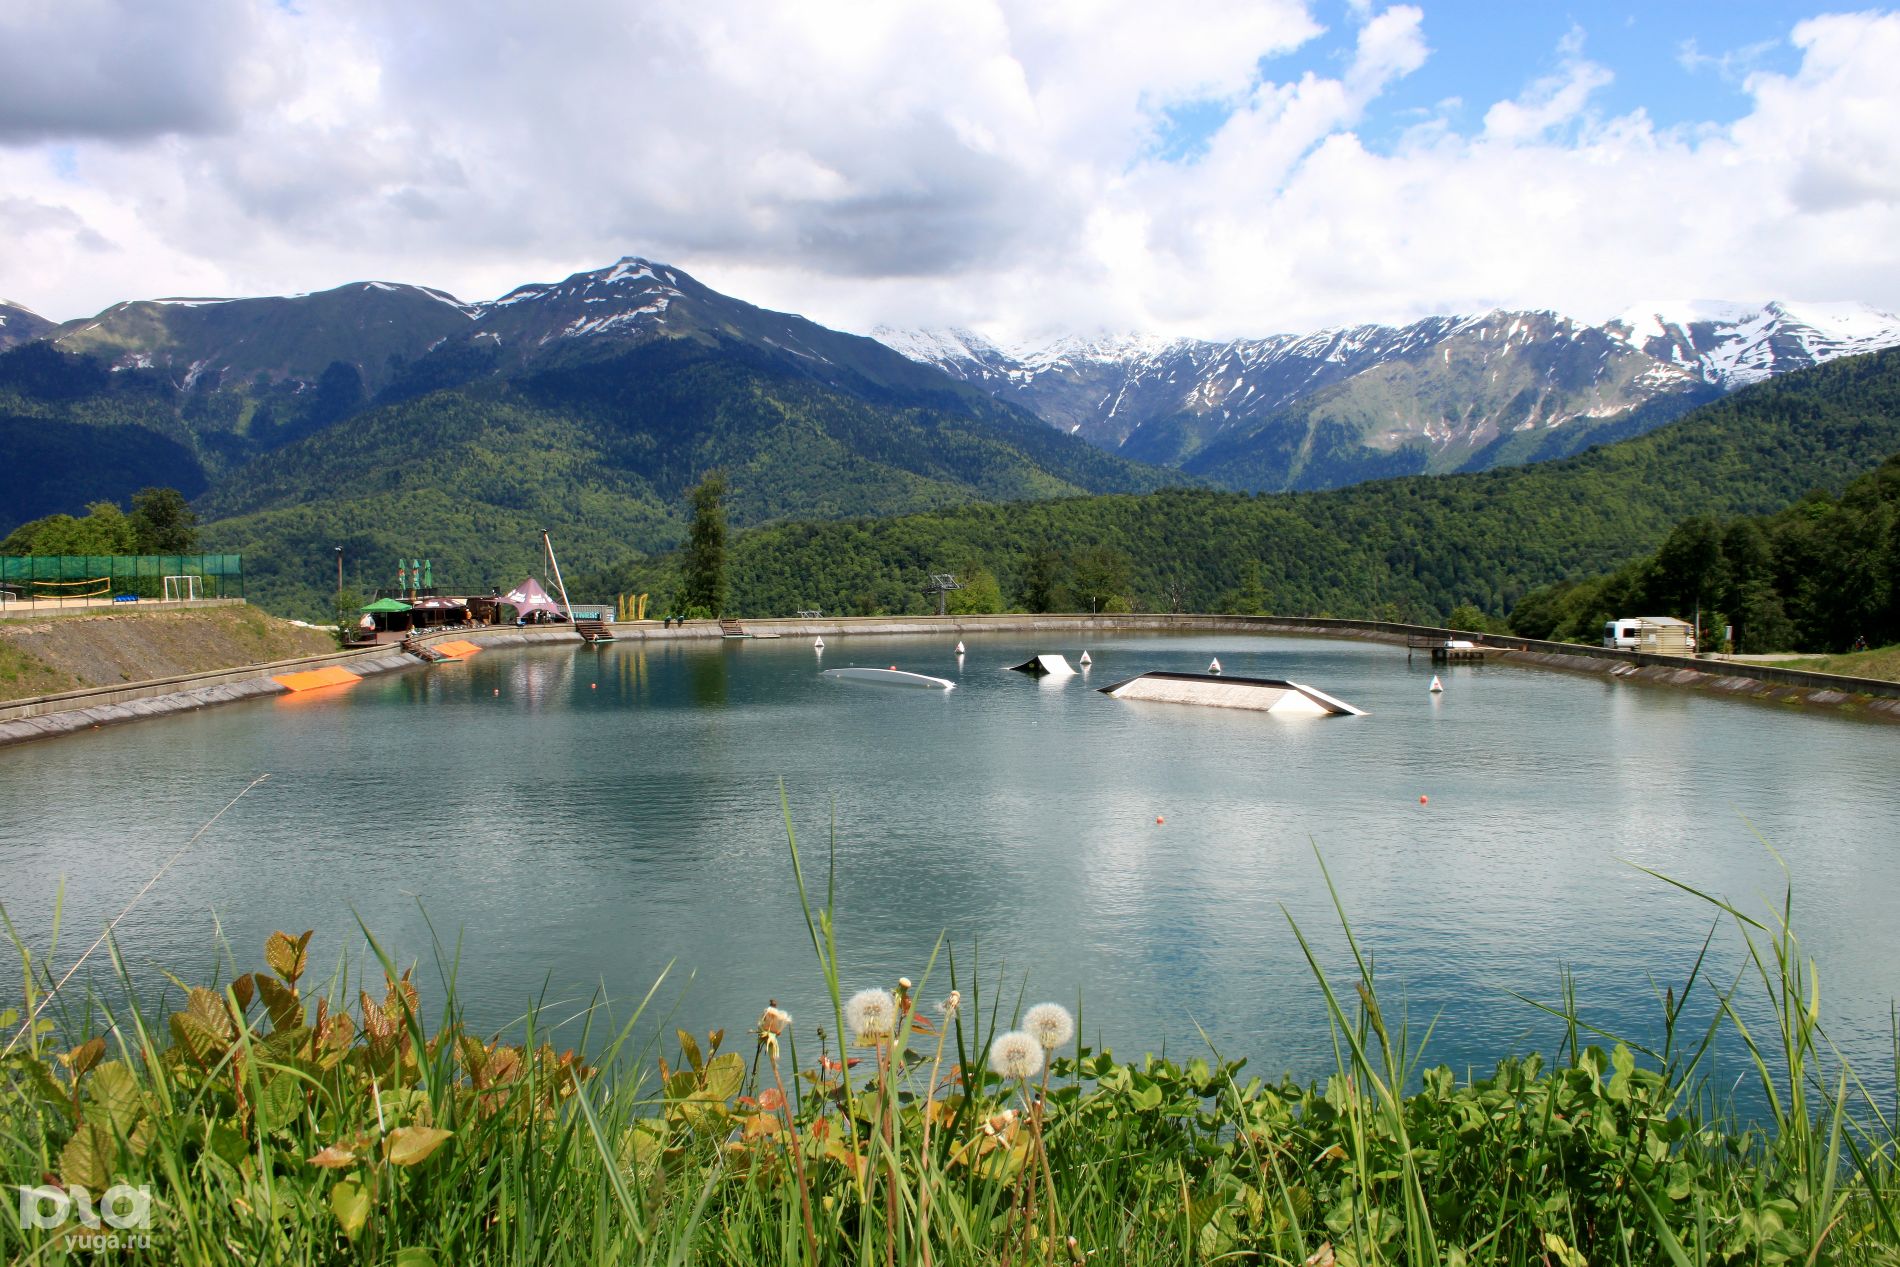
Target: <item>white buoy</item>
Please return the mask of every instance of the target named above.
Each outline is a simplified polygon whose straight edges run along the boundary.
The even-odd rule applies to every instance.
[[[1085,666],[1092,664],[1092,658],[1088,652],[1084,650],[1079,659],[1079,663]]]
[[[965,645],[960,641],[956,643],[955,653],[960,656],[965,655]]]
[[[1432,694],[1443,693],[1444,688],[1438,676],[1433,675],[1429,689]]]
[[[1220,662],[1216,658],[1211,660],[1208,670],[1209,673],[1217,675],[1222,672]]]
[[[815,639],[813,646],[815,650],[823,651],[826,644],[821,636]]]

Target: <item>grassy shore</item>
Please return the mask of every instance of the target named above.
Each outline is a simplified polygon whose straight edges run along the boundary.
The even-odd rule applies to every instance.
[[[1782,911],[1755,917],[1717,902],[1745,943],[1750,974],[1718,988],[1694,964],[1660,997],[1662,1042],[1647,1047],[1602,1033],[1561,1002],[1569,1036],[1551,1058],[1512,1057],[1476,1081],[1420,1065],[1424,1037],[1382,1009],[1372,967],[1347,929],[1350,957],[1324,965],[1301,932],[1314,985],[1327,1003],[1336,1071],[1317,1085],[1263,1082],[1226,1057],[1126,1060],[1076,1044],[1066,1009],[984,994],[944,956],[917,965],[915,981],[843,981],[827,902],[810,895],[794,844],[793,868],[830,1007],[827,1016],[790,1018],[768,1001],[721,1033],[654,1037],[637,1012],[609,1033],[582,1026],[561,1051],[532,1014],[502,1035],[471,1032],[449,984],[437,1000],[386,957],[362,980],[311,981],[309,936],[272,935],[258,971],[192,988],[155,1008],[57,992],[50,959],[19,942],[22,994],[6,1017],[0,1166],[45,1228],[0,1218],[0,1248],[11,1261],[154,1263],[384,1264],[1003,1263],[1556,1264],[1892,1264],[1900,1253],[1894,1124],[1827,1046],[1814,973]],[[1749,1127],[1710,1113],[1703,1060],[1722,1029],[1752,1055],[1765,1115]],[[1736,989],[1766,993],[1773,1032],[1746,1029],[1733,1006]],[[108,1218],[55,1217],[116,1187]],[[1692,996],[1714,1024],[1692,1032],[1680,1023]]]
[[[1826,656],[1791,659],[1780,663],[1784,667],[1889,681],[1900,681],[1900,644],[1862,651]]]

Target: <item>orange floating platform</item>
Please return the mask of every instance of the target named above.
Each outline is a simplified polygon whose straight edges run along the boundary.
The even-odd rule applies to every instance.
[[[360,676],[346,669],[336,666],[329,666],[320,669],[274,676],[272,680],[292,692],[302,692],[332,686],[353,685],[361,680]]]
[[[457,659],[462,659],[482,651],[481,646],[465,640],[457,640],[430,645],[430,649],[449,657]]]

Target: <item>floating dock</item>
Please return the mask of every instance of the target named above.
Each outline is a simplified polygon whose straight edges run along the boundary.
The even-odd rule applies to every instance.
[[[955,683],[949,680],[893,668],[885,669],[850,667],[824,670],[821,676],[835,681],[854,682],[877,685],[944,690],[954,689]]]
[[[1113,698],[1248,710],[1288,716],[1364,716],[1364,711],[1309,686],[1284,680],[1156,671],[1099,689]]]
[[[1408,657],[1419,650],[1428,650],[1432,664],[1472,663],[1484,663],[1490,655],[1502,653],[1503,648],[1493,648],[1469,640],[1428,638],[1409,638],[1407,642]]]

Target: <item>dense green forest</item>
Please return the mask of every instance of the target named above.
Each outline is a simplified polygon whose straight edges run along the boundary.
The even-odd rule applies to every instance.
[[[1562,582],[1530,592],[1512,609],[1510,630],[1526,637],[1597,641],[1604,621],[1626,615],[1668,615],[1701,620],[1703,646],[1720,645],[1725,627],[1733,627],[1735,651],[1750,653],[1795,649],[1839,651],[1863,639],[1872,644],[1900,642],[1900,454],[1850,484],[1838,498],[1817,490],[1779,513],[1726,521],[1705,514],[1679,522],[1655,553],[1632,561],[1611,573],[1581,581]]]
[[[738,525],[779,517],[900,513],[984,499],[1015,500],[1071,494],[1090,488],[1150,489],[1172,477],[1106,455],[1008,407],[975,398],[909,399],[865,385],[865,400],[803,377],[749,350],[674,341],[503,380],[487,379],[378,407],[252,460],[199,501],[209,544],[247,557],[247,583],[255,600],[284,610],[316,611],[335,544],[373,570],[349,578],[370,589],[396,555],[431,556],[448,584],[474,588],[513,583],[539,557],[539,528],[553,530],[563,559],[580,569],[676,545],[685,529],[684,493],[709,469],[729,473],[728,509]]]
[[[107,499],[90,504],[84,517],[57,513],[20,525],[0,541],[0,556],[109,556],[185,554],[196,550],[196,518],[179,489],[147,487],[132,495],[130,512]]]
[[[921,592],[930,572],[948,570],[994,583],[1004,605],[1034,610],[1112,607],[1373,616],[1435,622],[1463,603],[1500,618],[1532,590],[1560,581],[1583,581],[1657,549],[1678,523],[1693,516],[1757,515],[1776,510],[1815,490],[1840,490],[1900,448],[1900,350],[1842,360],[1745,389],[1650,434],[1553,462],[1468,475],[1408,477],[1318,494],[1250,495],[1187,489],[1009,505],[971,505],[897,518],[772,524],[739,533],[731,549],[732,603],[742,614],[771,615],[812,608],[841,613],[922,611],[935,602]],[[673,564],[665,557],[630,560],[586,575],[590,593],[673,593]]]

